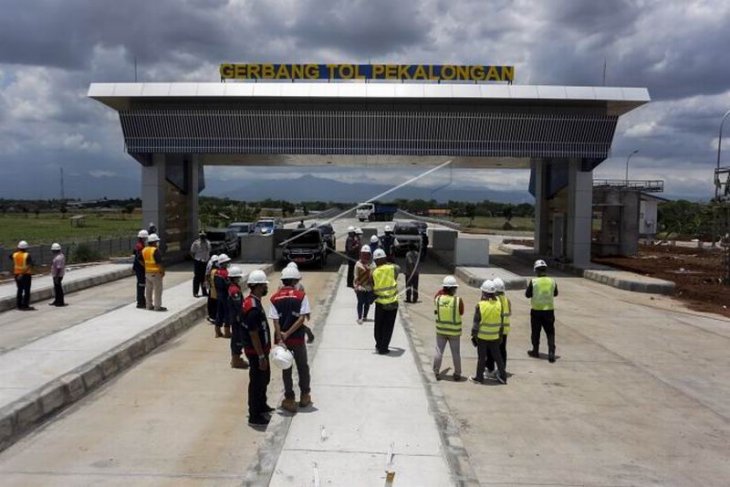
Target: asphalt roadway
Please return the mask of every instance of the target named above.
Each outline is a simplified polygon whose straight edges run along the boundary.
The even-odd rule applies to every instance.
[[[529,358],[529,309],[521,291],[508,292],[513,304],[513,323],[508,345],[509,385],[460,383],[448,379],[451,355],[443,357],[444,381],[425,374],[421,383],[441,412],[431,411],[445,435],[461,441],[467,468],[460,472],[464,485],[589,485],[610,486],[649,485],[728,485],[730,474],[730,321],[719,316],[688,311],[683,304],[668,297],[631,293],[572,276],[556,274],[560,291],[557,301],[557,363]],[[261,461],[259,447],[277,454],[289,438],[275,436],[247,426],[245,411],[247,372],[228,368],[228,341],[213,338],[211,325],[201,322],[0,454],[1,485],[243,485],[251,478],[250,467]],[[428,260],[421,275],[421,303],[403,306],[416,348],[411,351],[427,363],[433,353],[434,329],[431,299],[445,272]],[[322,309],[335,281],[337,266],[333,259],[325,270],[303,269],[317,323],[325,319],[316,309]],[[523,276],[531,275],[530,267],[508,256],[493,255],[492,262]],[[473,374],[476,354],[465,333],[461,344],[464,376]],[[459,292],[466,302],[465,327],[469,324],[479,292],[462,284]],[[285,485],[313,485],[311,469],[303,469]],[[339,242],[344,242],[347,225],[363,225],[348,218],[334,223]],[[282,389],[280,374],[272,374],[270,398],[272,404]],[[322,424],[328,419],[312,414],[295,418],[298,422]],[[349,485],[384,485],[354,478]],[[390,402],[384,405],[397,413],[400,403]],[[95,289],[103,295],[113,288],[106,285]],[[384,223],[367,224],[383,229]],[[315,406],[319,398],[313,389]]]

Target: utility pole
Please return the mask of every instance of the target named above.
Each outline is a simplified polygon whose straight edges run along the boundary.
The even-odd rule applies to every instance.
[[[629,162],[632,156],[639,152],[639,150],[637,149],[632,152],[631,152],[627,158],[626,163],[625,180],[625,184],[628,189],[629,183]]]
[[[607,59],[608,58],[604,57],[603,72],[603,86],[606,86],[606,77],[607,63]]]
[[[64,177],[63,167],[61,167],[60,170],[60,196],[62,205],[65,201]]]
[[[138,57],[134,56],[134,78],[135,84],[138,80],[137,71],[137,58]]]

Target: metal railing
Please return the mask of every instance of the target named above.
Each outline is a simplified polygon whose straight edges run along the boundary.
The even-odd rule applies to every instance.
[[[645,192],[664,192],[664,180],[635,180],[613,179],[594,179],[593,184],[594,188],[607,187],[621,189],[627,189]]]

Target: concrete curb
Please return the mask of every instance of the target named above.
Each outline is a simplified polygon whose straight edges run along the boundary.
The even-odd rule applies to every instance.
[[[268,485],[274,473],[275,468],[284,445],[289,428],[294,415],[290,414],[274,414],[266,431],[265,437],[257,451],[256,457],[248,467],[245,475],[244,486],[255,486]],[[340,282],[346,271],[346,266],[341,266],[336,276],[328,281],[325,300],[320,302],[316,312],[312,318],[316,321],[313,331],[320,340],[316,339],[308,349],[308,359],[311,364],[316,356],[321,339],[322,330],[329,314]],[[283,395],[277,399],[277,404],[282,399]]]
[[[20,399],[0,409],[0,451],[4,450],[44,421],[85,396],[110,379],[132,366],[145,356],[182,332],[190,328],[206,314],[206,300],[197,300],[191,305],[162,322],[98,356],[68,373],[49,382],[39,389],[29,393]],[[274,268],[272,264],[262,267],[267,272]]]
[[[484,280],[477,276],[465,268],[461,267],[456,267],[454,274],[456,277],[467,283],[470,287],[479,288]],[[519,290],[526,289],[527,285],[527,279],[516,275],[516,278],[503,278],[506,290]]]
[[[68,282],[64,282],[63,287],[66,294],[71,293],[124,278],[134,275],[131,266],[120,267],[120,269],[96,276],[86,278]],[[53,295],[53,287],[45,287],[36,289],[31,288],[31,295],[30,297],[31,303],[51,299]],[[0,312],[16,308],[16,300],[14,296],[3,298],[0,299]],[[46,278],[50,280],[50,274],[43,276],[39,276],[39,278]]]
[[[426,391],[429,402],[429,408],[433,413],[437,426],[444,450],[444,456],[449,467],[452,479],[454,485],[468,487],[481,485],[471,464],[469,455],[459,434],[459,428],[454,420],[444,396],[433,375],[432,368],[432,356],[428,354],[422,340],[417,336],[407,307],[399,305],[399,319],[415,352],[414,359]]]
[[[655,278],[650,278],[651,282],[643,281],[633,280],[611,275],[612,269],[603,270],[585,269],[579,268],[570,264],[554,261],[549,261],[551,266],[567,273],[609,286],[628,291],[652,294],[673,295],[675,291],[675,283]],[[537,256],[532,251],[520,248],[515,248],[501,243],[498,247],[500,250],[524,261],[532,263]]]

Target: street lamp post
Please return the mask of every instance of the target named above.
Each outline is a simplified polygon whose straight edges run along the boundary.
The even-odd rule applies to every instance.
[[[625,182],[627,189],[629,185],[628,183],[629,181],[629,162],[632,156],[639,152],[638,148],[629,154],[626,160]]]
[[[719,177],[719,173],[721,157],[722,138],[723,130],[723,126],[725,121],[730,115],[730,109],[723,115],[719,128],[719,132],[717,153],[717,157],[716,178]],[[716,190],[715,199],[717,200],[719,197],[719,190],[720,188],[718,184],[716,184]]]

